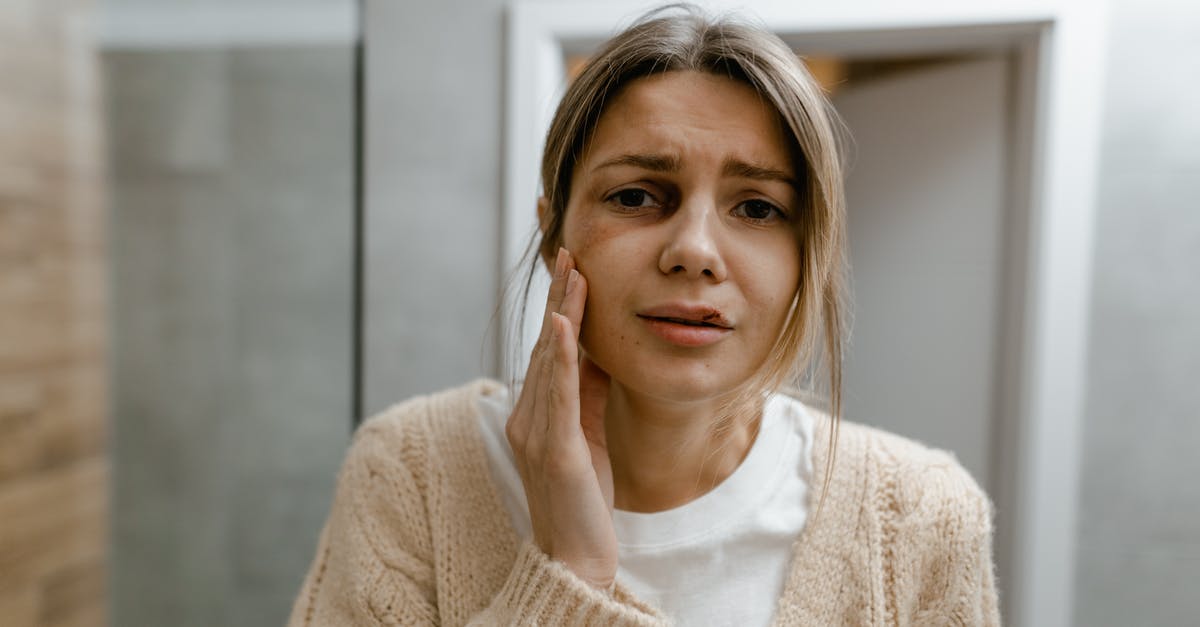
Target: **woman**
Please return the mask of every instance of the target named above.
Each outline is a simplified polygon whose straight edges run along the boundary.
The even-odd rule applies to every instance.
[[[540,335],[518,394],[487,380],[398,405],[365,423],[354,437],[315,559],[292,613],[292,625],[438,624],[661,625],[999,624],[991,554],[991,512],[988,499],[951,455],[890,434],[839,420],[844,209],[835,116],[802,65],[782,42],[763,30],[686,9],[655,12],[606,43],[569,88],[550,127],[543,164],[539,256],[553,275]],[[818,345],[829,378],[830,416],[779,392],[811,371]]]

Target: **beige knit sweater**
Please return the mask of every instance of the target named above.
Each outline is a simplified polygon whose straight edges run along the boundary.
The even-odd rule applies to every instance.
[[[481,379],[465,386],[400,404],[366,421],[356,433],[340,473],[332,510],[319,539],[316,555],[293,608],[290,625],[665,625],[670,621],[619,585],[614,593],[596,590],[516,534],[490,477],[486,453],[474,419],[477,395],[498,393],[501,384]],[[951,455],[881,431],[844,421],[840,428],[834,470],[822,511],[812,517],[794,545],[791,570],[775,612],[776,625],[997,625],[999,620],[991,551],[991,506],[986,496]],[[812,495],[819,496],[824,481],[830,420],[817,414]]]

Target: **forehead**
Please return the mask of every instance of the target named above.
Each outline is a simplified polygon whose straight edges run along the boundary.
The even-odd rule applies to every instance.
[[[629,152],[677,155],[685,161],[690,157],[711,157],[717,160],[733,158],[791,169],[788,136],[775,109],[749,85],[725,76],[692,71],[673,71],[635,79],[623,87],[606,107],[599,120],[581,160],[585,164]]]

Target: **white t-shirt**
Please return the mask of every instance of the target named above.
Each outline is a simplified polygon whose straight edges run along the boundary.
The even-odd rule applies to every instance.
[[[666,511],[646,514],[618,510],[613,513],[619,548],[618,579],[641,599],[657,607],[681,625],[744,626],[769,625],[784,585],[793,543],[805,525],[812,461],[813,418],[799,401],[782,394],[769,397],[758,436],[740,466],[720,485],[691,503]],[[532,533],[524,491],[504,429],[512,404],[505,394],[479,397],[479,422],[492,474],[515,529],[526,540]]]

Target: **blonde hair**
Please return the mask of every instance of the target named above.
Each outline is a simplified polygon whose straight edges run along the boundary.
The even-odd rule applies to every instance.
[[[827,408],[834,423],[830,438],[831,466],[841,412],[841,390],[845,295],[845,209],[842,155],[843,126],[821,89],[792,50],[774,34],[762,28],[726,17],[710,18],[694,5],[678,4],[655,9],[604,43],[571,83],[556,110],[546,138],[541,171],[543,193],[548,205],[536,250],[543,259],[552,259],[562,241],[562,230],[574,170],[607,104],[622,87],[639,78],[673,71],[696,71],[722,75],[751,86],[780,116],[796,161],[803,202],[796,230],[801,257],[800,277],[787,319],[767,358],[735,393],[723,401],[722,423],[736,414],[737,409],[761,401],[763,393],[789,388],[809,397],[819,394],[819,364],[828,372]],[[819,344],[812,329],[824,328],[823,342]]]

